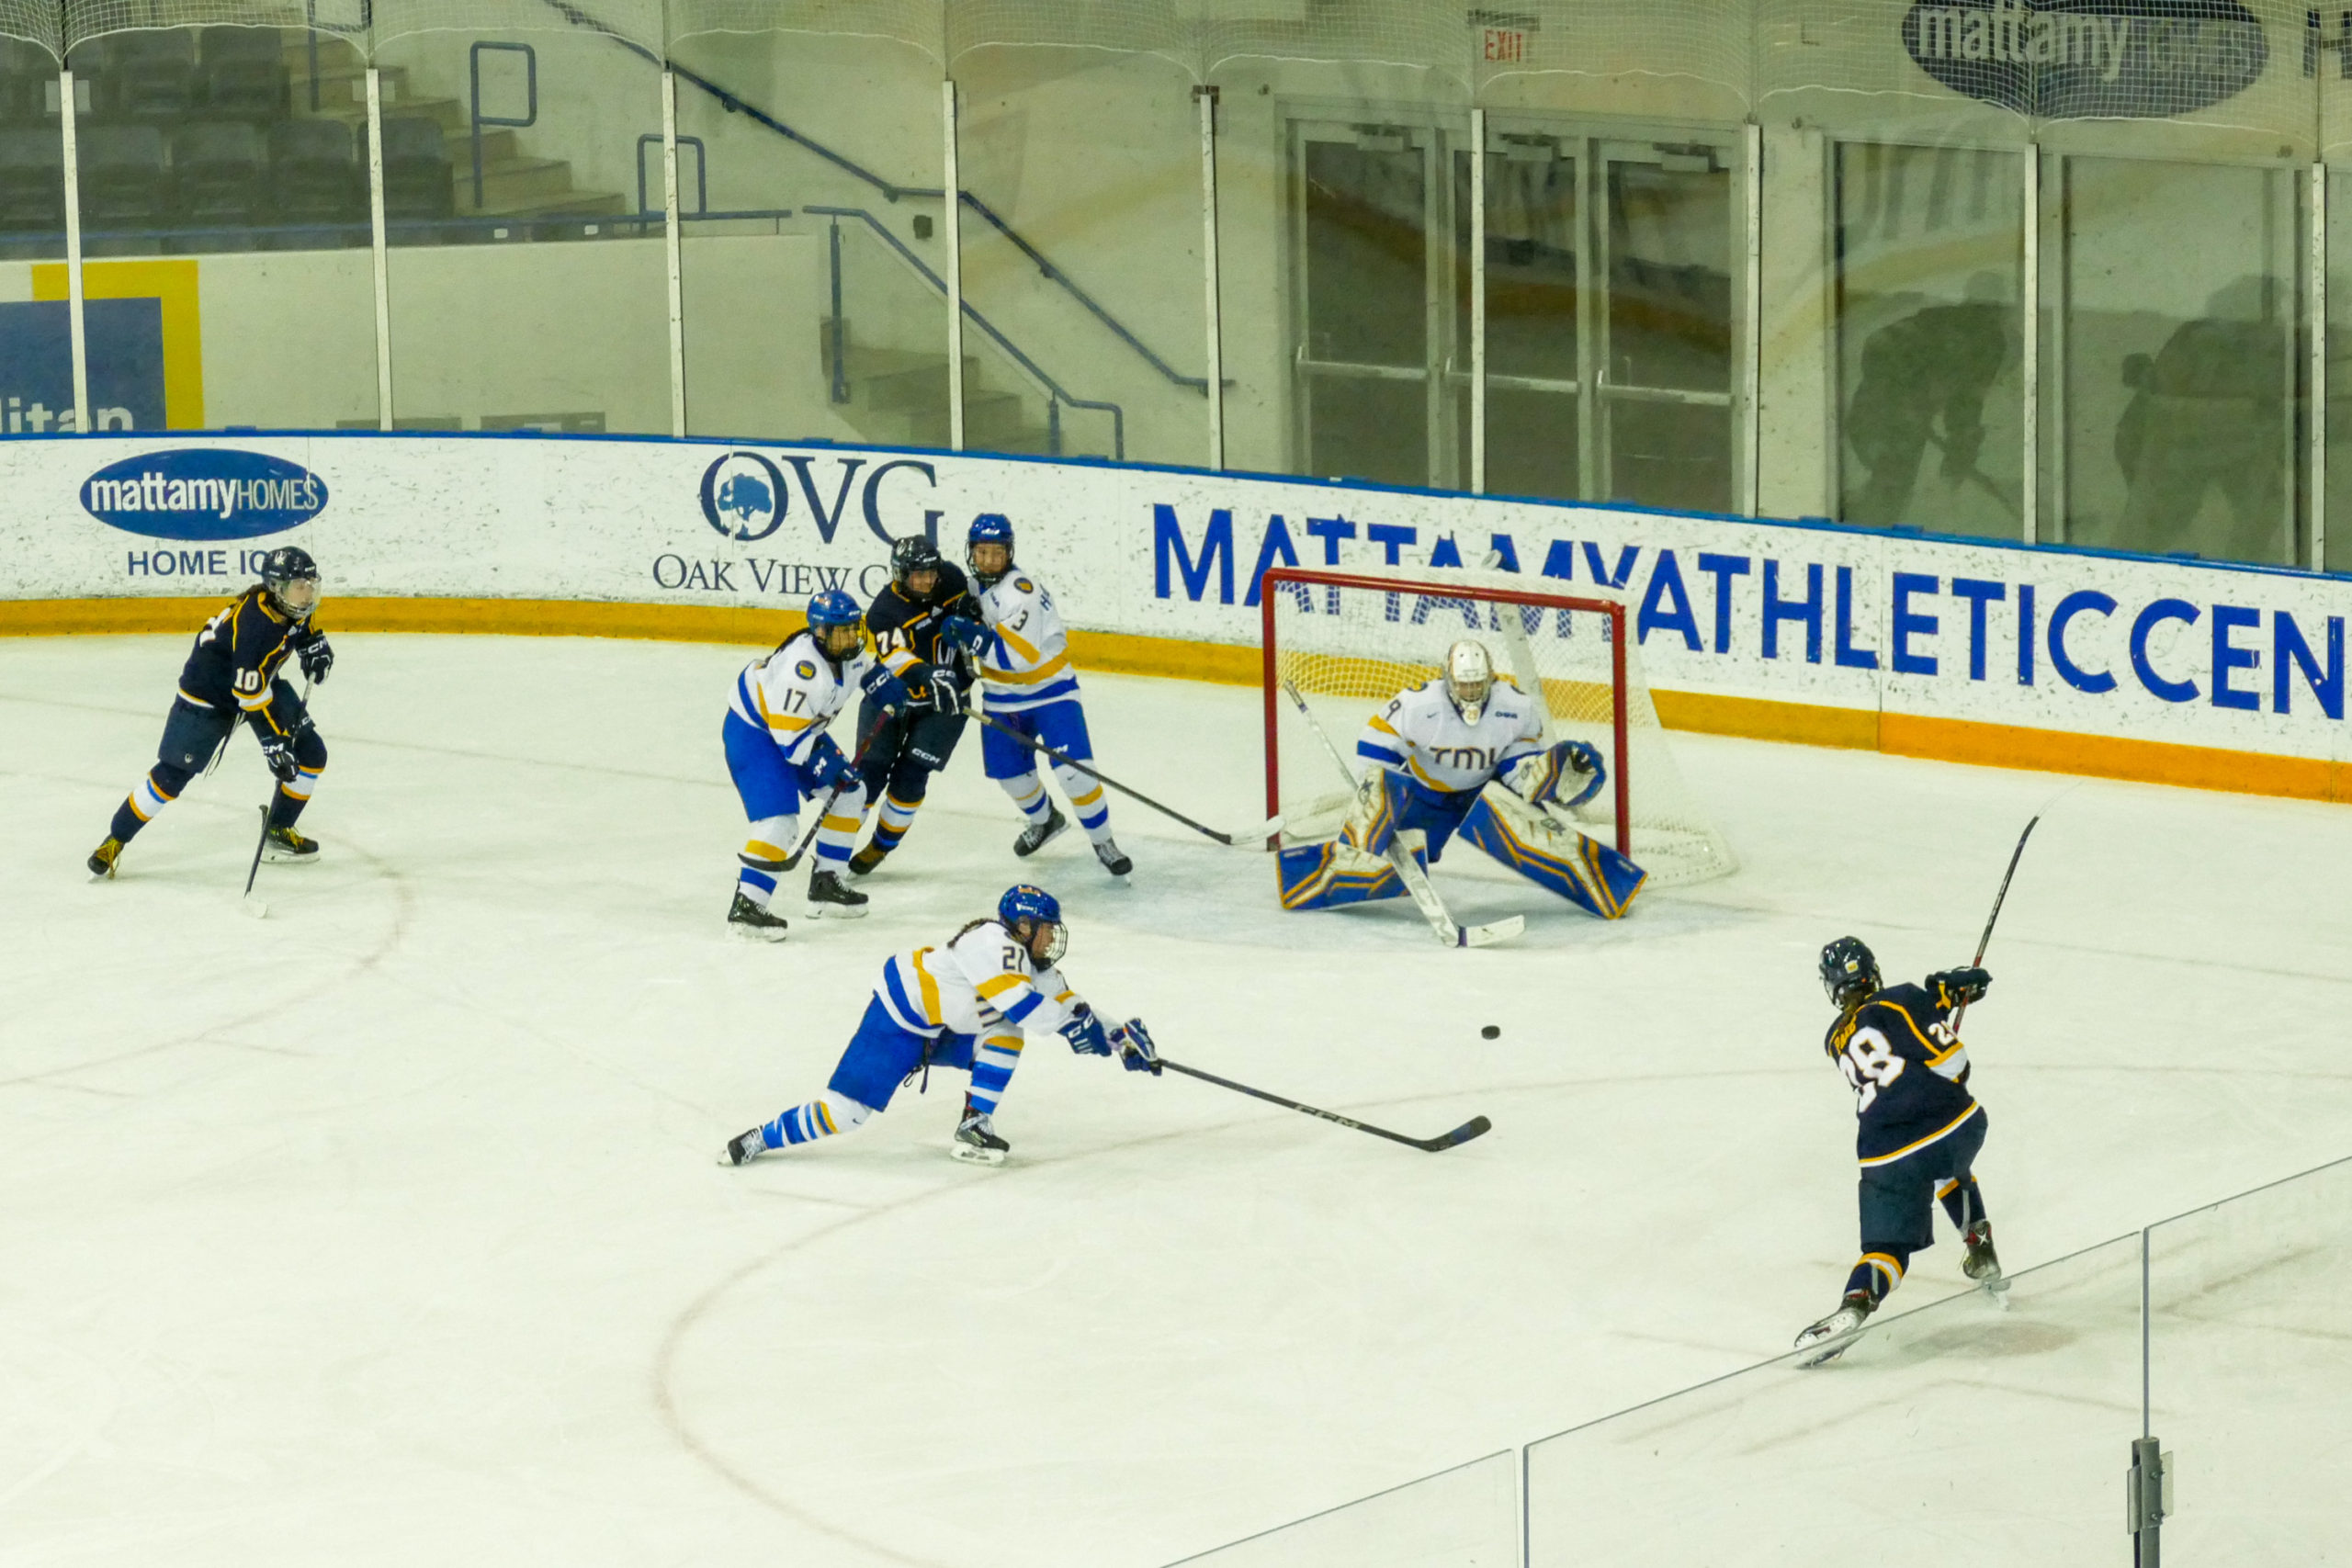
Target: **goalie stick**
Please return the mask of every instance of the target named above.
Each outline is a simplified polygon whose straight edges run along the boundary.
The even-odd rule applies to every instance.
[[[1159,1066],[1354,1130],[1431,1152],[1440,1152],[1475,1139],[1492,1129],[1490,1121],[1483,1114],[1435,1138],[1418,1138],[1363,1122],[1162,1057],[1156,1058]]]
[[[1283,820],[1278,816],[1240,833],[1227,833],[1208,827],[1145,795],[1105,775],[1085,761],[1069,757],[1058,750],[1021,732],[977,707],[968,711],[973,718],[1005,736],[1033,753],[1046,757],[1057,765],[1069,767],[1215,840],[1234,847],[1263,851],[1281,830]]]
[[[1509,940],[1523,932],[1525,917],[1514,916],[1484,925],[1464,927],[1455,922],[1421,866],[1405,847],[1392,840],[1385,855],[1408,894],[1439,940],[1455,947],[1482,947]],[[1352,790],[1358,784],[1353,773],[1306,703],[1295,682],[1286,681],[1283,684],[1304,719]]]

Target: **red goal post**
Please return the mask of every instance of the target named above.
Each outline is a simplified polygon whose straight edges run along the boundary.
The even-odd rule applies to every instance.
[[[1284,814],[1282,725],[1300,723],[1283,712],[1292,705],[1284,685],[1299,679],[1302,658],[1332,671],[1332,678],[1314,682],[1321,692],[1363,701],[1365,715],[1399,691],[1440,674],[1444,648],[1464,636],[1503,636],[1521,657],[1498,656],[1497,665],[1539,696],[1546,712],[1546,739],[1574,716],[1598,720],[1595,699],[1605,687],[1615,849],[1634,853],[1627,612],[1623,602],[1495,582],[1498,573],[1416,569],[1374,574],[1279,566],[1264,573],[1260,584],[1266,800],[1269,816]],[[1549,660],[1534,657],[1534,633],[1546,615],[1566,633],[1572,615],[1598,616],[1590,642],[1606,648],[1576,659]],[[1283,609],[1306,606],[1309,617],[1317,590],[1329,610],[1318,626],[1341,625],[1339,646],[1303,653],[1304,637],[1284,635]],[[1410,619],[1427,646],[1399,647],[1392,631],[1402,623],[1405,598],[1416,600]],[[1345,594],[1380,595],[1381,620],[1371,622]],[[1345,732],[1329,737],[1348,756],[1362,715]],[[1433,616],[1431,605],[1457,608],[1460,620]]]

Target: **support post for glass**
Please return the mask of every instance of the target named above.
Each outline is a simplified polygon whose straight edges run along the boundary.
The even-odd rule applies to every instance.
[[[1487,471],[1487,140],[1485,109],[1474,107],[1470,112],[1469,299],[1471,379],[1469,491],[1474,494],[1484,494]]]
[[[366,71],[365,81],[377,378],[379,431],[388,432],[394,427],[388,274],[388,242],[383,172],[380,80],[378,69],[371,64]]]
[[[2041,155],[2038,144],[2028,143],[2023,154],[2022,176],[2021,337],[2021,446],[2020,538],[2029,546],[2039,541],[2041,334]]]
[[[2140,1235],[2142,1275],[2140,1311],[2143,1377],[2143,1434],[2131,1444],[2131,1461],[2126,1479],[2127,1526],[2133,1540],[2133,1568],[2160,1568],[2160,1525],[2169,1509],[2168,1459],[2152,1432],[2151,1341],[2151,1229],[2143,1227]]]
[[[74,429],[78,434],[91,430],[84,273],[79,202],[74,78],[70,69],[62,69],[59,77],[69,319],[69,333],[74,403]]]
[[[1740,511],[1746,515],[1756,516],[1760,502],[1760,372],[1763,142],[1761,124],[1751,120],[1744,127],[1745,162],[1744,195],[1745,263],[1740,378],[1741,422]]]
[[[1215,85],[1194,85],[1193,93],[1198,107],[1200,142],[1204,273],[1205,295],[1206,381],[1209,469],[1221,471],[1225,466],[1222,393],[1221,317],[1216,145],[1216,110],[1219,91]]]
[[[2327,169],[2324,162],[2315,162],[2310,170],[2309,296],[2309,388],[2307,401],[2306,436],[2310,449],[2309,566],[2312,570],[2325,570],[2328,409],[2328,315],[2326,265],[2328,208]]]
[[[675,75],[665,68],[662,79],[662,149],[665,207],[665,257],[667,272],[670,396],[672,435],[681,439],[687,434],[682,276],[682,242],[678,170]]]
[[[947,334],[947,390],[951,451],[963,451],[965,444],[963,340],[963,300],[960,259],[960,186],[956,84],[950,79],[943,82],[943,107],[945,275],[948,315]]]

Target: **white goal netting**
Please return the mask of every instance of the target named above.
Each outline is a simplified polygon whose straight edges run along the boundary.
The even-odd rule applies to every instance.
[[[1603,842],[1618,843],[1615,780],[1626,782],[1631,854],[1657,886],[1687,885],[1734,870],[1733,854],[1682,779],[1642,671],[1638,642],[1624,642],[1621,684],[1606,594],[1552,592],[1544,581],[1502,571],[1449,570],[1270,573],[1265,584],[1269,728],[1266,758],[1271,808],[1284,816],[1286,842],[1324,838],[1338,830],[1353,795],[1329,748],[1350,760],[1366,718],[1398,692],[1438,676],[1446,649],[1457,639],[1474,637],[1487,645],[1498,669],[1542,700],[1549,739],[1581,739],[1598,747],[1612,770],[1611,785],[1574,813],[1582,830]],[[1309,726],[1289,694],[1294,689],[1314,716]]]

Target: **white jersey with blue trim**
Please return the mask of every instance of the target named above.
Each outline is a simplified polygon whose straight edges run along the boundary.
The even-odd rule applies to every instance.
[[[978,596],[985,625],[993,636],[979,671],[989,711],[1000,713],[1025,711],[1078,696],[1079,686],[1067,653],[1067,629],[1049,593],[1038,579],[1016,568],[1008,570]]]
[[[913,1032],[935,1037],[944,1032],[977,1036],[1009,1024],[1038,1035],[1057,1030],[1075,1015],[1080,1001],[1055,967],[1038,969],[1024,944],[1000,920],[990,919],[971,922],[944,947],[922,947],[889,959],[875,994],[899,1024]]]
[[[1370,718],[1357,742],[1357,755],[1374,766],[1406,773],[1428,788],[1450,793],[1478,790],[1510,764],[1543,749],[1544,717],[1535,702],[1507,675],[1497,674],[1476,724],[1467,723],[1450,697],[1443,676],[1401,693]]]
[[[837,666],[819,649],[812,633],[803,630],[763,659],[751,663],[741,672],[730,703],[732,713],[769,735],[795,766],[807,761],[817,737],[858,691],[858,682],[873,663],[864,648]]]

